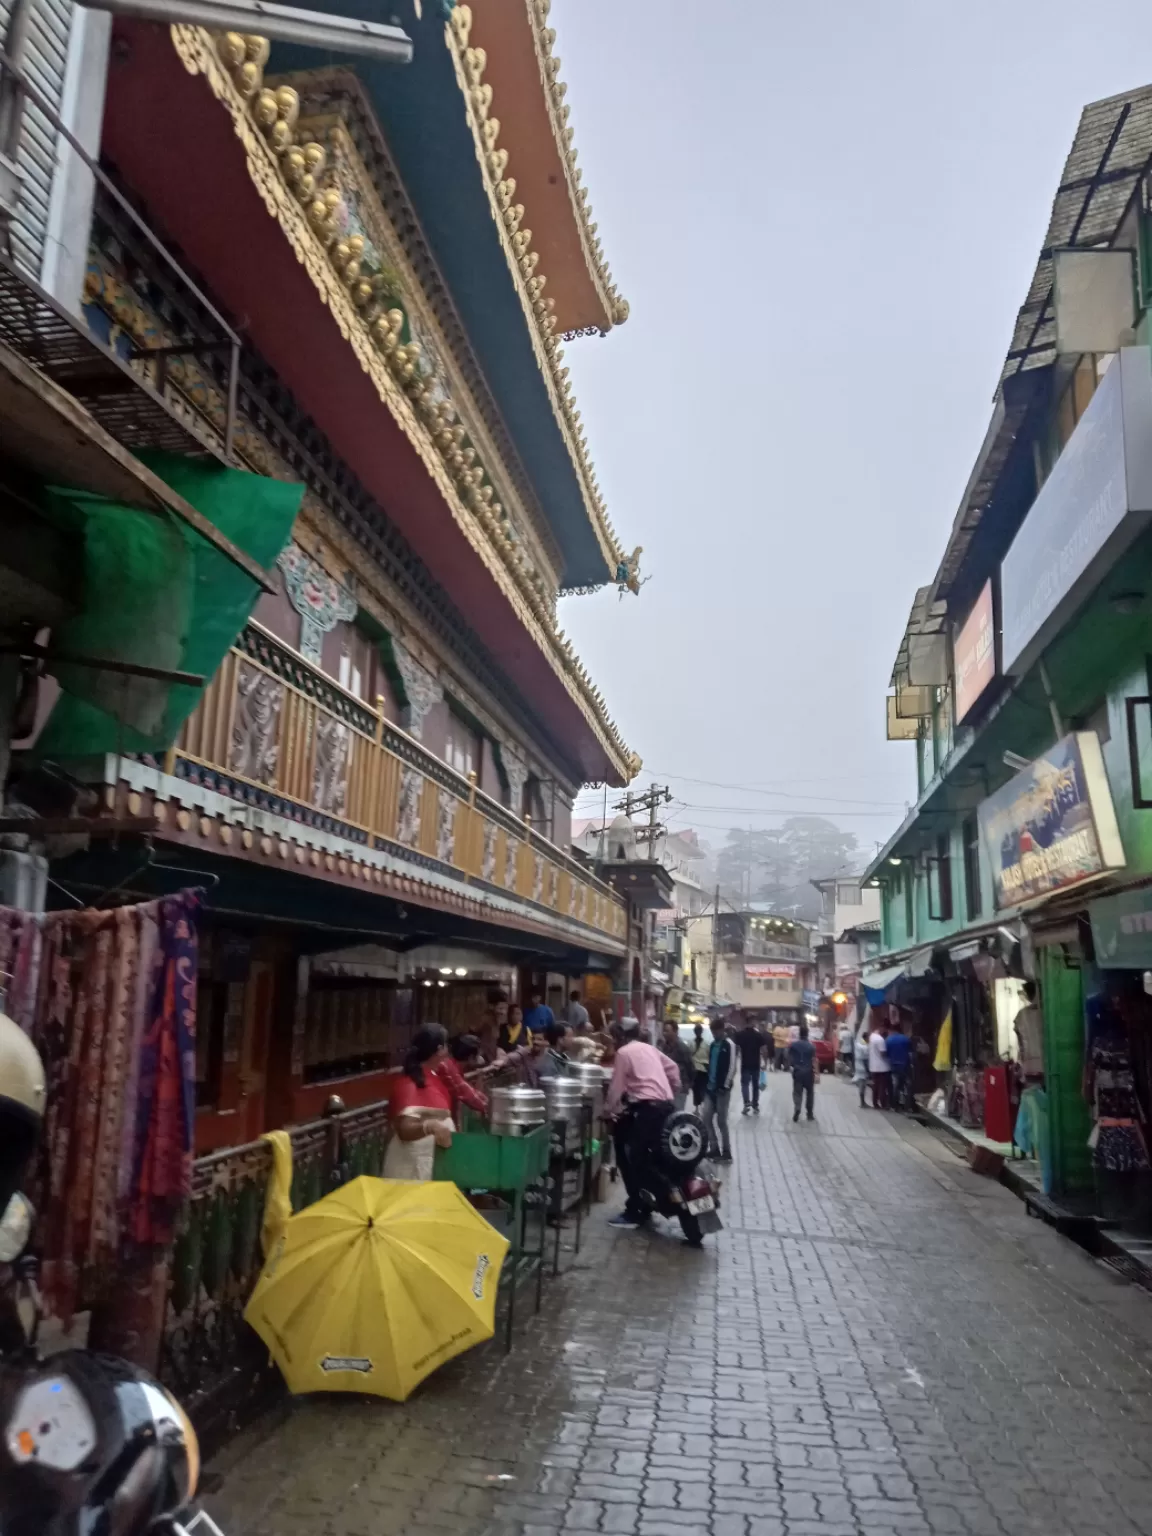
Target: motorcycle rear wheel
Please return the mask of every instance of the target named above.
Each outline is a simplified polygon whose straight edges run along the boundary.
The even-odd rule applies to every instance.
[[[676,1212],[684,1237],[688,1245],[697,1248],[702,1247],[704,1236],[697,1216],[691,1212],[681,1209]]]

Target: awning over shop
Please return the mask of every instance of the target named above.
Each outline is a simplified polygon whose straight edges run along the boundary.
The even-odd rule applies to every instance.
[[[865,974],[861,981],[870,1002],[878,1004],[884,1002],[886,990],[898,980],[908,974],[905,963]]]

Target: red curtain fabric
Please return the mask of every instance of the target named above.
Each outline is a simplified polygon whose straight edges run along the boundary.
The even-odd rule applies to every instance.
[[[66,1323],[100,1277],[112,1274],[126,1244],[159,1246],[170,1242],[190,1187],[194,1125],[197,893],[186,892],[154,902],[103,911],[92,909],[37,915],[0,907],[0,972],[8,972],[7,1012],[28,1031],[40,1051],[48,1078],[47,1110],[33,1195],[40,1214],[35,1245],[43,1260],[41,1284],[49,1309]]]

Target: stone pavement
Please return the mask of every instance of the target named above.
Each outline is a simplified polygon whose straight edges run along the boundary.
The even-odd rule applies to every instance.
[[[608,1232],[599,1206],[583,1253],[564,1279],[546,1282],[544,1312],[521,1330],[510,1357],[492,1344],[439,1372],[404,1406],[351,1398],[299,1401],[275,1424],[249,1431],[213,1466],[219,1484],[208,1505],[231,1536],[379,1536],[453,1531],[458,1536],[557,1536],[557,1532],[730,1536],[1006,1536],[1152,1532],[1152,1300],[1027,1215],[1011,1193],[971,1173],[937,1134],[858,1105],[849,1086],[825,1079],[817,1091],[816,1123],[792,1125],[788,1080],[775,1074],[760,1118],[735,1119],[735,1164],[728,1174],[724,1233],[694,1252],[671,1230]]]

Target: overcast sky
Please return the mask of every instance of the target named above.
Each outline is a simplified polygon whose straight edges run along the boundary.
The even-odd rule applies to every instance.
[[[912,746],[885,742],[884,694],[915,588],[931,579],[989,418],[996,380],[1044,237],[1050,206],[1083,104],[1152,80],[1146,6],[1133,0],[951,0],[707,0],[554,0],[552,14],[580,157],[606,255],[633,313],[624,327],[566,348],[598,473],[621,543],[644,546],[640,598],[608,592],[562,601],[561,616],[630,745],[685,804],[673,824],[694,824],[719,843],[730,823],[771,825],[790,810],[826,811],[870,848],[895,828],[914,789]],[[752,794],[692,781],[761,786]]]

